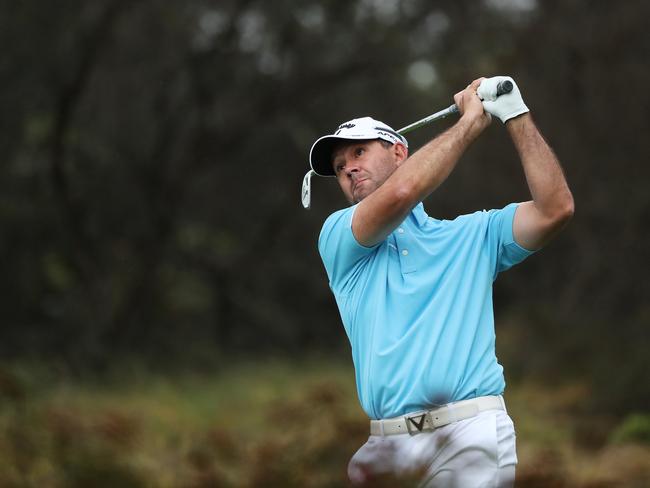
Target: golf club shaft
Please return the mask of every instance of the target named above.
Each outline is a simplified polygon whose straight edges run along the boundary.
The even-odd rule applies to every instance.
[[[451,114],[458,113],[459,109],[454,103],[452,105],[442,110],[417,121],[402,128],[397,131],[401,135],[405,134],[421,127],[435,121],[446,117]]]
[[[458,113],[459,111],[458,107],[454,104],[447,107],[447,108],[435,113],[417,121],[402,128],[397,131],[400,135],[403,135],[430,123],[448,116],[448,115]],[[513,87],[512,81],[504,80],[497,85],[497,97],[512,91]]]

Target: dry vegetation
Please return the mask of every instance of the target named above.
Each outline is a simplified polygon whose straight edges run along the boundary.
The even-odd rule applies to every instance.
[[[285,362],[241,365],[225,373],[166,377],[127,372],[110,382],[99,384],[58,379],[52,371],[35,373],[14,367],[3,368],[0,379],[0,487],[90,487],[347,487],[345,471],[348,459],[367,437],[367,422],[357,403],[350,366],[320,360],[292,365]],[[537,385],[510,386],[507,397],[511,414],[517,423],[520,462],[517,487],[635,487],[650,486],[650,446],[641,442],[610,441],[617,424],[610,419],[585,416],[589,392],[579,386],[566,386],[554,391]],[[372,486],[416,486],[407,480],[377,480]]]

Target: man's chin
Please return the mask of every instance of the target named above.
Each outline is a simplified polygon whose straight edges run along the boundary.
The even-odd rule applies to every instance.
[[[371,191],[365,190],[361,190],[357,192],[355,192],[352,196],[352,204],[356,204],[360,202],[370,194],[373,192]]]
[[[353,204],[357,204],[363,200],[367,195],[363,194],[359,195],[357,195],[352,198],[352,202]]]

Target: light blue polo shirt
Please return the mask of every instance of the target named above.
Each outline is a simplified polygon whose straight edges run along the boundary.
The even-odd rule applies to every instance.
[[[532,253],[518,245],[513,238],[512,225],[517,204],[511,204],[500,210],[480,211],[448,221],[430,218],[420,203],[384,241],[371,248],[360,245],[353,236],[351,224],[356,205],[336,212],[328,217],[322,228],[318,245],[352,350],[358,394],[362,407],[371,419],[389,418],[447,403],[485,395],[500,395],[505,387],[503,369],[496,359],[492,293],[492,284],[498,273],[520,262]]]

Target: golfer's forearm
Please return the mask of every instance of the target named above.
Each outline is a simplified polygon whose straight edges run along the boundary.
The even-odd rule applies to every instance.
[[[469,118],[462,118],[453,127],[424,146],[405,161],[382,186],[363,200],[359,205],[353,219],[352,228],[354,235],[361,244],[371,246],[381,241],[397,227],[414,207],[437,188],[450,174],[461,155],[485,126]]]
[[[527,181],[535,207],[544,217],[553,220],[566,220],[573,215],[573,198],[558,160],[556,156],[536,127],[530,114],[525,114],[507,122],[506,127],[513,141],[521,160]]]
[[[461,118],[454,126],[428,143],[412,155],[394,174],[391,178],[391,183],[396,185],[406,197],[410,209],[425,198],[444,182],[453,170],[464,152],[480,133],[483,128],[474,120]]]

